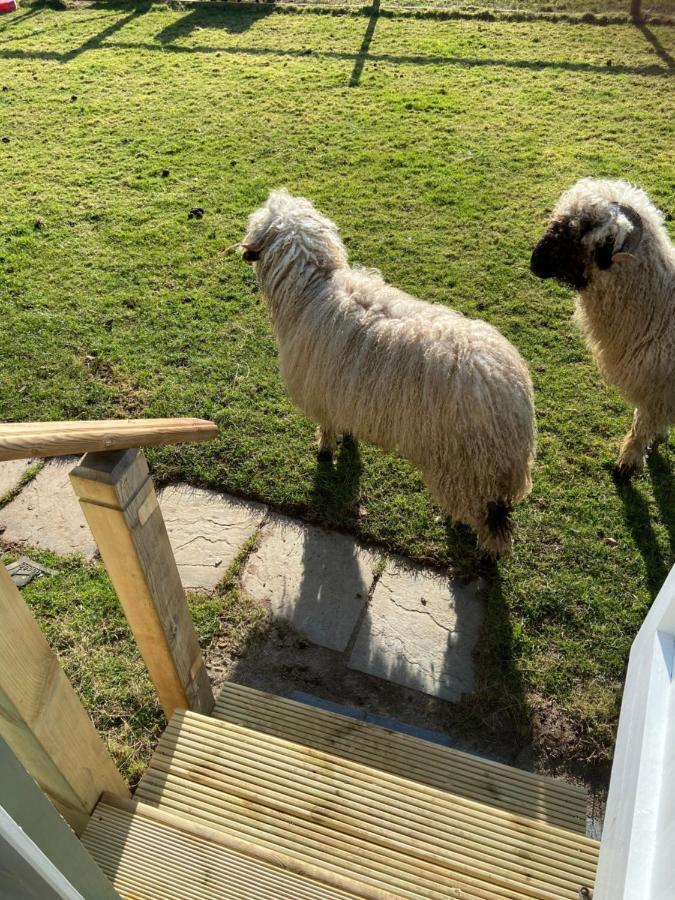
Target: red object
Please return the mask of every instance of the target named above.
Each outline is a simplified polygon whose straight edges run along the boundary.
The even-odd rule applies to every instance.
[[[16,11],[18,7],[16,0],[0,0],[0,14],[4,13],[8,13]]]

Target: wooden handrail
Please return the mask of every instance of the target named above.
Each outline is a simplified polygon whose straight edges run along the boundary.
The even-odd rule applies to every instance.
[[[22,423],[0,423],[0,461],[40,457],[79,455],[89,452],[99,452],[212,440],[217,434],[217,426],[210,421],[193,418],[82,421]]]
[[[213,694],[162,514],[141,447],[209,440],[217,435],[217,425],[203,419],[174,419],[119,420],[0,424],[0,461],[45,456],[85,455],[69,476],[168,719],[178,707],[209,714],[213,706]],[[78,834],[83,828],[102,791],[129,794],[96,731],[14,583],[0,560],[0,733],[23,765],[45,790]]]

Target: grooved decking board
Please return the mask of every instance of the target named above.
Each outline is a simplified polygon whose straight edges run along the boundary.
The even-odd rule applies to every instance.
[[[586,797],[583,789],[555,779],[540,776],[361,721],[229,682],[221,691],[212,714],[216,718],[305,745],[337,756],[457,794],[463,797],[585,835]]]
[[[581,835],[520,816],[391,773],[234,724],[186,712],[175,713],[135,794],[139,801],[240,838],[381,889],[394,896],[410,898],[474,898],[478,900],[575,900],[580,886],[594,883],[598,844]]]
[[[302,874],[288,870],[285,859],[279,865],[257,858],[253,847],[232,848],[223,844],[217,833],[182,822],[136,803],[125,803],[108,796],[97,807],[82,838],[84,844],[122,898],[130,900],[259,900],[353,900],[375,896],[367,893],[347,891],[333,885],[322,884]]]

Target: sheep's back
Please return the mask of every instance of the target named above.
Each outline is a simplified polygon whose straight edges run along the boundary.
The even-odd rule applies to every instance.
[[[348,430],[387,449],[397,449],[422,466],[429,465],[429,454],[437,452],[445,459],[465,446],[470,432],[488,453],[503,452],[504,446],[519,445],[526,455],[532,452],[534,440],[534,420],[531,383],[527,367],[516,349],[494,328],[481,320],[473,320],[443,306],[422,302],[384,283],[379,276],[352,272],[357,277],[338,281],[333,288],[306,304],[292,331],[285,333],[280,343],[281,371],[292,399],[311,417],[338,430]]]

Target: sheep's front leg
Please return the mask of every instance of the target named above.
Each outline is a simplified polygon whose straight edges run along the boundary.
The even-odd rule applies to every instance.
[[[317,429],[318,455],[319,460],[331,460],[337,448],[337,433],[331,429],[320,425]]]
[[[639,409],[635,409],[633,424],[624,440],[615,467],[615,474],[622,479],[628,479],[643,469],[646,454],[649,447],[662,429],[658,429],[647,415]]]

